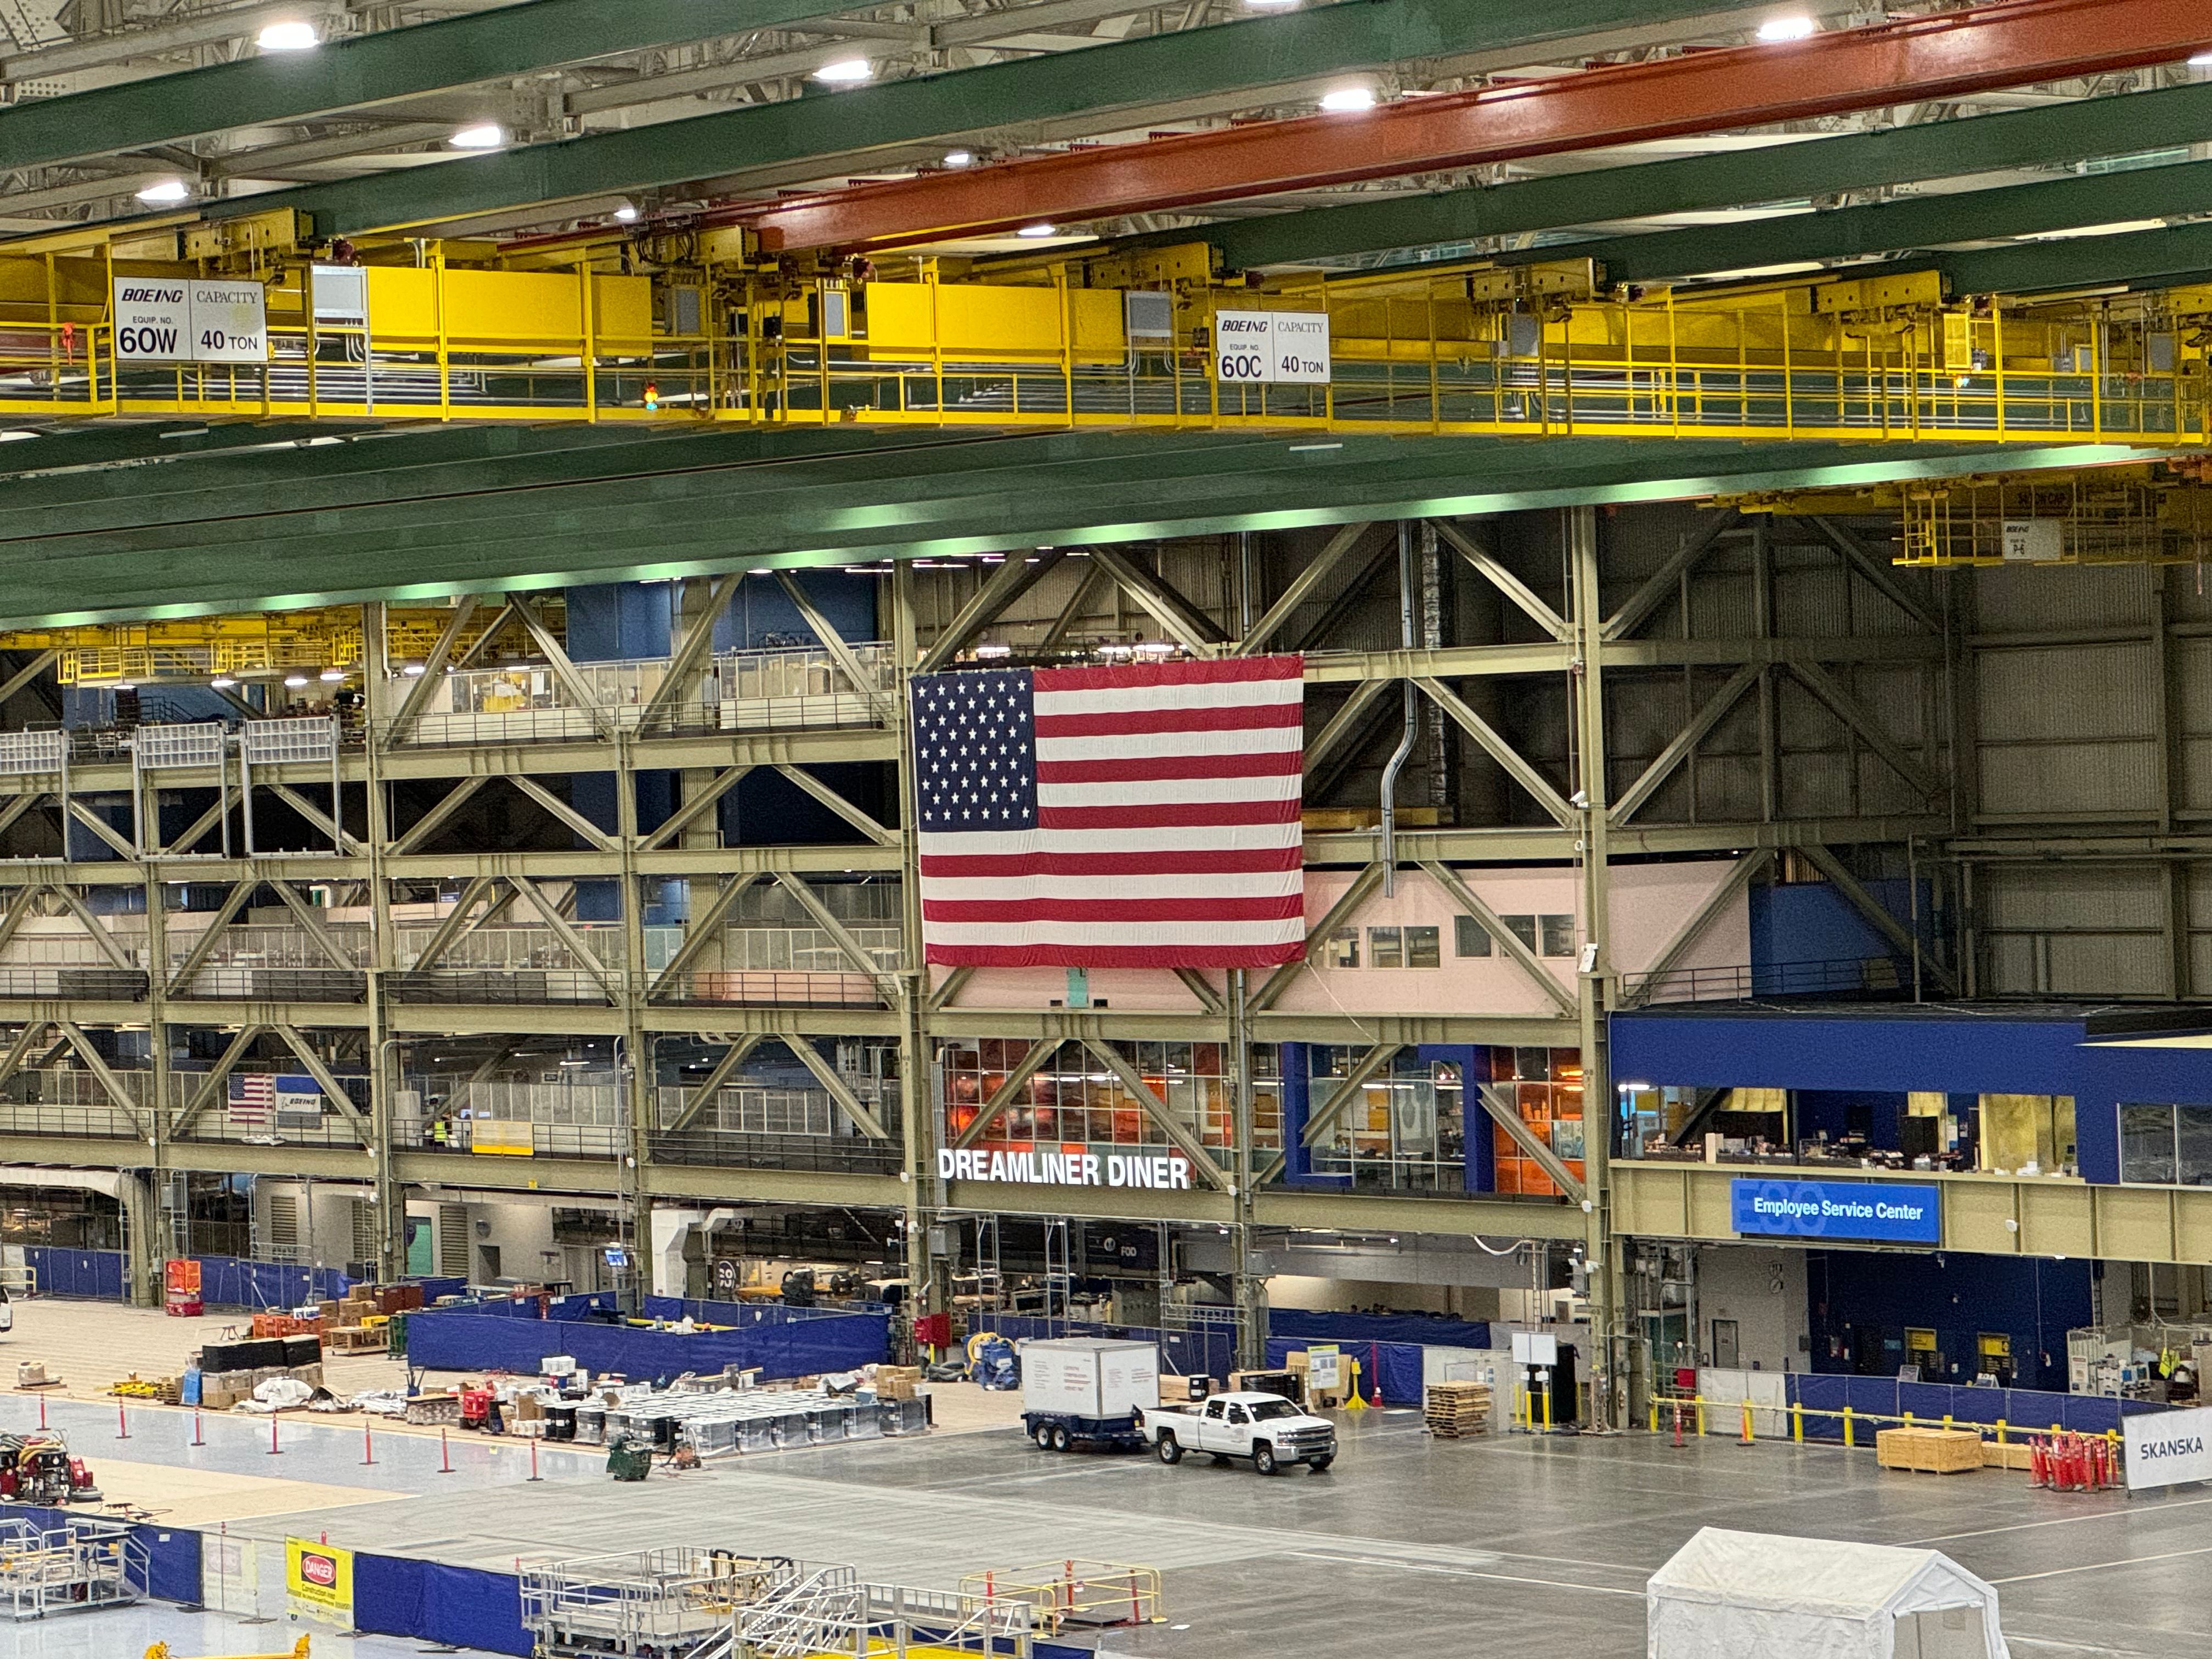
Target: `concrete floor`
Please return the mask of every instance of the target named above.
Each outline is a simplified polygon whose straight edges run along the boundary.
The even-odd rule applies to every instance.
[[[143,1505],[183,1524],[198,1503],[233,1505],[232,1534],[278,1541],[288,1533],[327,1533],[331,1542],[505,1570],[528,1560],[686,1542],[859,1565],[872,1578],[928,1585],[1066,1556],[1157,1565],[1165,1571],[1168,1623],[1105,1637],[1101,1651],[1152,1659],[1273,1659],[1294,1630],[1300,1651],[1328,1652],[1389,1636],[1395,1650],[1437,1656],[1468,1651],[1472,1634],[1601,1659],[1627,1659],[1644,1651],[1642,1583],[1699,1525],[1936,1547],[1999,1586],[2007,1636],[2018,1656],[2212,1656],[2202,1585],[2212,1555],[2212,1492],[2186,1488],[2160,1499],[2051,1495],[2003,1471],[1945,1477],[1879,1472],[1869,1452],[1710,1440],[1680,1449],[1646,1436],[1432,1441],[1410,1411],[1343,1419],[1344,1451],[1333,1471],[1261,1479],[1243,1466],[1039,1453],[1011,1428],[789,1451],[623,1486],[605,1479],[601,1454],[544,1452],[533,1486],[526,1449],[456,1437],[448,1475],[434,1438],[379,1433],[374,1466],[363,1466],[360,1421],[281,1420],[282,1457],[268,1455],[268,1421],[209,1418],[195,1447],[190,1413],[134,1410],[129,1442],[115,1439],[114,1407],[48,1400],[46,1407],[113,1490],[136,1481],[171,1498]],[[0,1659],[143,1653],[146,1613],[132,1610],[0,1631]],[[179,1653],[236,1653],[289,1646],[284,1624],[178,1632]],[[38,1399],[0,1395],[0,1430],[35,1425]],[[398,1647],[348,1639],[349,1651],[380,1658]],[[1004,1397],[972,1403],[995,1416]]]
[[[2007,1634],[2019,1656],[2212,1654],[2201,1585],[2212,1548],[2212,1496],[2191,1488],[2160,1500],[2053,1495],[1998,1470],[1949,1477],[1880,1472],[1868,1452],[1710,1441],[1680,1449],[1644,1436],[1432,1441],[1413,1412],[1382,1412],[1346,1423],[1344,1454],[1330,1474],[1259,1478],[1248,1468],[1189,1461],[1172,1470],[1144,1457],[1040,1454],[1012,1431],[800,1451],[622,1487],[593,1475],[588,1506],[566,1482],[513,1490],[489,1509],[479,1495],[438,1492],[319,1516],[334,1542],[502,1568],[525,1559],[687,1542],[857,1564],[872,1577],[929,1585],[1062,1556],[1157,1564],[1166,1571],[1168,1625],[1108,1636],[1101,1650],[1161,1659],[1273,1659],[1294,1630],[1302,1652],[1344,1651],[1388,1632],[1396,1651],[1440,1656],[1467,1651],[1470,1632],[1516,1632],[1516,1646],[1619,1659],[1644,1653],[1643,1581],[1700,1524],[1937,1547],[2000,1586]],[[275,1538],[283,1522],[241,1522],[234,1531]]]

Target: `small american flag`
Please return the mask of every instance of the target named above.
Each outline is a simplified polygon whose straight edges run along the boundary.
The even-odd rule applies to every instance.
[[[961,672],[918,678],[912,684],[925,959],[951,965],[1196,968],[1267,967],[1302,958],[1304,936],[1302,851],[1303,660],[1288,656],[1097,667]]]
[[[276,1099],[275,1078],[267,1074],[233,1073],[228,1079],[228,1115],[231,1121],[240,1126],[265,1127],[274,1115]]]

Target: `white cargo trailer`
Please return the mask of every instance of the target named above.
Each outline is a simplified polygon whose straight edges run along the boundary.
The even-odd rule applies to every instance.
[[[1019,1345],[1025,1431],[1041,1449],[1065,1451],[1078,1442],[1133,1447],[1143,1443],[1139,1415],[1158,1404],[1158,1351],[1153,1344],[1133,1340],[1097,1338],[1036,1339]]]

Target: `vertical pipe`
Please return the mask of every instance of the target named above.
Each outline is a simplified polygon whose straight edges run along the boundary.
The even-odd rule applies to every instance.
[[[1397,778],[1418,739],[1420,716],[1418,690],[1410,679],[1403,683],[1404,726],[1400,743],[1385,766],[1380,787],[1381,852],[1385,871],[1384,895],[1394,896],[1396,862],[1395,793]],[[1413,541],[1411,523],[1402,520],[1398,525],[1401,646],[1410,651],[1415,641]]]

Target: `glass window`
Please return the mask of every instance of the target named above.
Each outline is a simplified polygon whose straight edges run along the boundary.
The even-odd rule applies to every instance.
[[[1246,1425],[1249,1420],[1245,1408],[1240,1405],[1231,1404],[1227,1410],[1227,1422],[1233,1425]]]
[[[2174,1108],[2167,1105],[2123,1104],[2120,1109],[2122,1177],[2124,1182],[2171,1185],[2176,1179]]]
[[[1220,1420],[1223,1417],[1224,1402],[1217,1398],[1207,1401],[1203,1413],[1206,1418],[1215,1420]]]
[[[1401,929],[1394,927],[1371,927],[1367,931],[1370,966],[1376,968],[1396,968],[1403,965]]]
[[[2212,1185],[2212,1106],[2179,1106],[2175,1109],[2177,1136],[2177,1179],[2180,1184],[2197,1186]]]
[[[1491,935],[1475,917],[1462,915],[1455,917],[1455,955],[1459,957],[1488,957],[1493,954],[1493,942]]]
[[[1569,957],[1574,956],[1576,938],[1575,920],[1572,915],[1546,915],[1538,918],[1540,934],[1540,954],[1547,957]]]
[[[1436,968],[1440,966],[1440,930],[1435,927],[1408,927],[1404,931],[1405,965],[1410,968]]]
[[[1358,933],[1355,930],[1346,929],[1332,933],[1327,945],[1326,966],[1340,969],[1357,969],[1360,964]]]
[[[1506,915],[1500,917],[1509,930],[1532,952],[1537,949],[1537,921],[1535,916],[1526,915]]]

